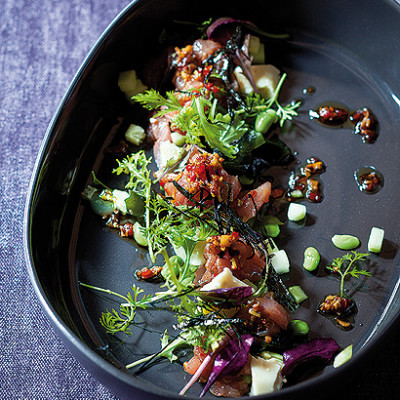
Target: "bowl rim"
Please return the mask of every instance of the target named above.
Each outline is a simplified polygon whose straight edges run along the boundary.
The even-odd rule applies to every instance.
[[[77,353],[84,355],[85,360],[82,364],[91,374],[91,367],[98,367],[104,372],[111,375],[120,382],[126,384],[133,390],[138,390],[142,391],[150,396],[161,395],[167,398],[179,397],[194,400],[199,397],[189,395],[181,396],[119,369],[107,361],[101,356],[82,342],[62,320],[55,310],[45,293],[36,271],[34,258],[31,251],[30,220],[36,189],[40,167],[45,159],[46,148],[53,137],[55,127],[63,111],[64,106],[68,101],[91,62],[99,55],[102,43],[106,41],[116,28],[134,11],[135,7],[147,2],[149,0],[133,0],[128,4],[112,20],[94,43],[72,79],[55,112],[48,125],[37,154],[32,173],[28,186],[23,219],[23,242],[25,261],[31,283],[41,306],[56,332],[66,346],[72,353],[75,359]],[[292,395],[297,395],[333,381],[337,377],[345,377],[350,370],[375,349],[382,345],[383,338],[389,335],[399,323],[399,316],[393,316],[378,336],[374,336],[372,331],[367,339],[357,353],[345,364],[326,375],[312,378],[274,393],[253,397],[257,399],[273,399],[288,398]],[[400,276],[390,296],[390,300],[400,286]],[[389,3],[400,8],[400,0],[384,0]],[[109,388],[106,384],[95,375],[93,375],[100,383]],[[144,381],[148,387],[143,385]],[[81,363],[81,359],[77,360]]]

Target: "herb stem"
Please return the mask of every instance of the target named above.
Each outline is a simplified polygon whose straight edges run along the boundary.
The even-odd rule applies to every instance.
[[[150,206],[151,186],[149,185],[146,186],[145,197],[145,216],[146,232],[149,232],[150,224],[151,224],[150,217]],[[149,255],[152,262],[153,263],[155,262],[155,258],[153,250],[151,241],[147,237]]]
[[[79,283],[80,285],[84,287],[92,289],[98,291],[108,294],[113,295],[122,299],[129,303],[131,305],[132,305],[128,298],[116,292],[112,291],[109,289],[105,289],[87,284],[80,282]]]
[[[341,276],[340,291],[340,296],[343,297],[344,295],[344,284],[345,278],[349,271],[352,265],[356,259],[354,257],[349,263],[347,267],[344,272],[342,272],[340,271]]]
[[[173,266],[170,260],[169,256],[167,252],[166,247],[163,247],[160,252],[163,256],[164,258],[169,271],[170,272],[171,280],[174,284],[175,285],[178,292],[180,292],[184,289],[179,281],[177,277]],[[186,298],[186,295],[185,295],[181,297],[181,303],[184,308],[188,313],[192,315],[193,313],[193,309],[188,302]]]

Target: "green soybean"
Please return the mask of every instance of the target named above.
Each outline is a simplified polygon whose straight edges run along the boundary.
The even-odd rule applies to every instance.
[[[149,244],[145,235],[143,226],[138,222],[135,222],[133,226],[133,231],[134,239],[139,245],[143,246],[147,246]]]
[[[300,320],[292,320],[289,322],[289,326],[292,331],[293,331],[294,335],[307,335],[309,332],[309,328],[308,324],[304,321]]]
[[[318,251],[318,250],[313,247],[308,247],[304,252],[304,257],[303,266],[306,270],[311,271],[312,271],[316,270],[319,264],[320,260],[320,255]]]
[[[280,233],[280,226],[277,224],[267,224],[264,226],[266,234],[270,237],[274,238],[278,236]]]
[[[244,175],[243,175],[239,177],[239,181],[241,184],[242,185],[250,185],[254,183],[254,179],[252,178],[250,178]]]
[[[257,115],[255,122],[255,130],[258,132],[265,134],[276,121],[277,123],[278,117],[275,111],[276,110],[271,109],[267,109],[269,110],[264,111]]]
[[[345,235],[334,235],[331,240],[336,247],[342,250],[352,250],[358,247],[360,243],[359,239],[356,236],[344,234]]]

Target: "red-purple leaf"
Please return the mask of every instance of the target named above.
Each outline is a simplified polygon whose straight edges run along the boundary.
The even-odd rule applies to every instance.
[[[201,394],[200,397],[203,397],[210,387],[216,380],[218,377],[228,375],[234,375],[239,373],[247,363],[249,351],[254,339],[251,335],[246,334],[233,338],[218,354],[214,360],[213,369]]]
[[[334,339],[328,338],[316,338],[309,341],[284,352],[283,355],[284,366],[282,372],[287,377],[297,366],[306,361],[317,360],[328,363],[340,349],[340,348]]]
[[[245,20],[236,19],[229,17],[221,17],[213,22],[207,29],[206,32],[208,39],[210,39],[219,27],[234,24],[236,25],[241,24],[246,24],[256,28],[254,24],[252,22]]]
[[[252,288],[249,286],[241,286],[239,287],[225,288],[221,288],[207,291],[203,291],[205,294],[220,298],[227,299],[237,300],[240,301],[252,295]]]

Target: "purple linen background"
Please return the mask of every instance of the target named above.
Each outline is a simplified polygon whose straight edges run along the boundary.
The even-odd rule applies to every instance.
[[[130,0],[0,0],[0,200],[0,358],[0,399],[115,399],[115,396],[88,374],[69,353],[54,332],[40,306],[29,280],[22,245],[22,222],[26,192],[39,148],[49,123],[77,70],[101,33],[120,11],[128,4]]]
[[[0,399],[95,399],[116,400],[115,396],[86,372],[72,356],[54,332],[35,295],[27,272],[22,244],[22,227],[26,193],[36,157],[47,127],[74,75],[101,33],[118,13],[128,4],[130,0],[0,0],[0,236]],[[346,388],[343,398],[362,399],[400,399],[398,380],[399,363],[399,340],[387,341],[381,353],[368,360],[354,383]]]

